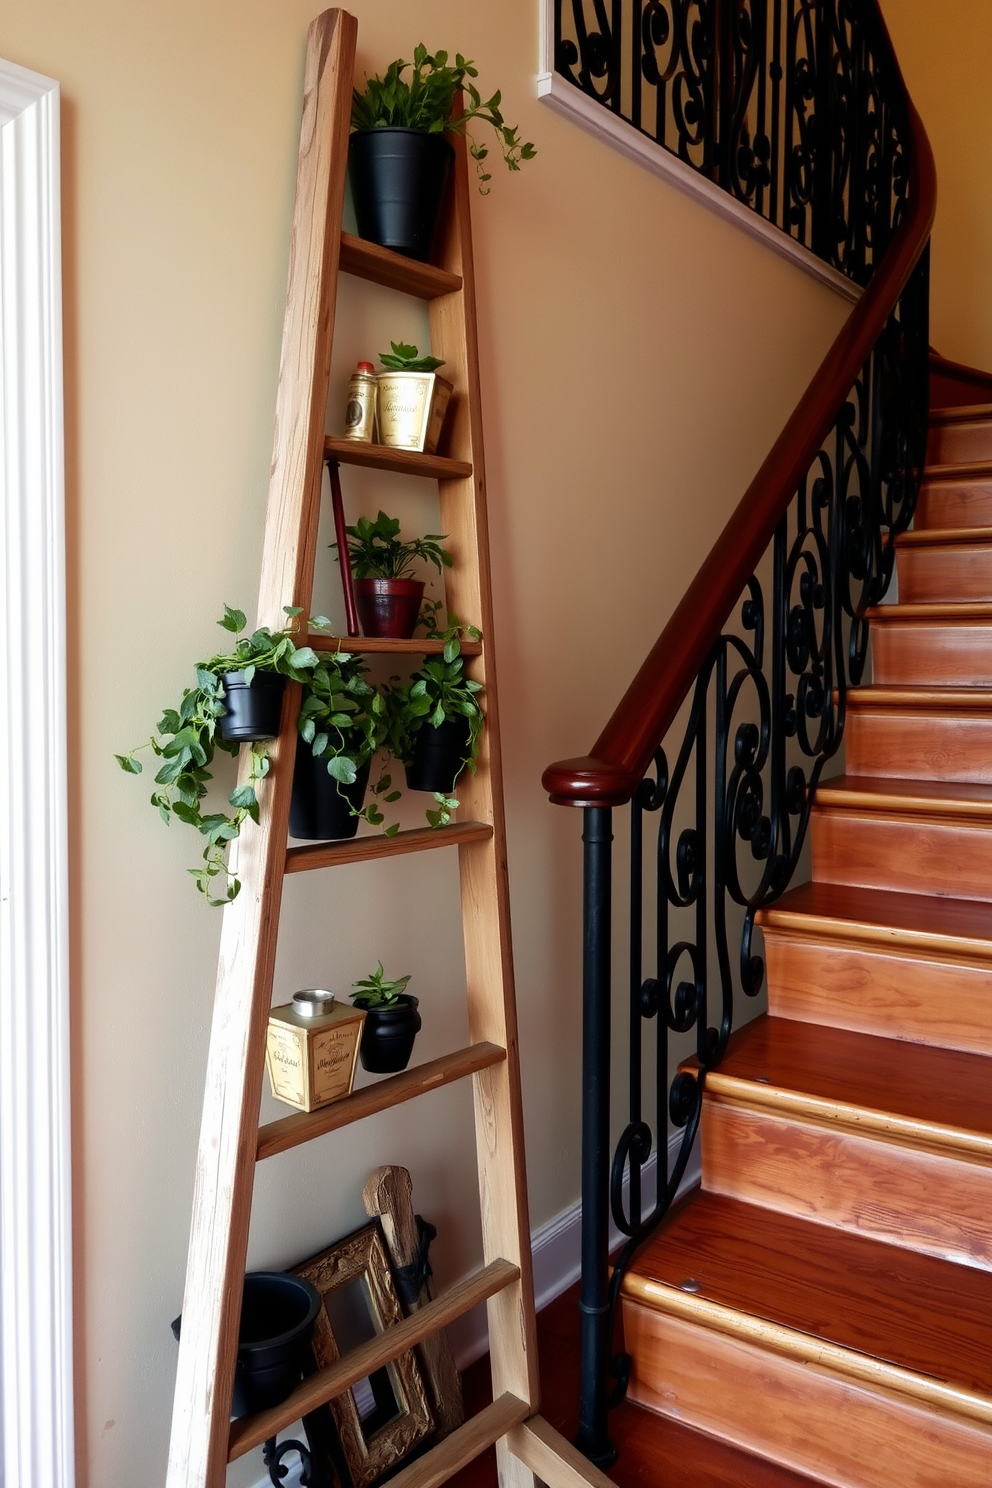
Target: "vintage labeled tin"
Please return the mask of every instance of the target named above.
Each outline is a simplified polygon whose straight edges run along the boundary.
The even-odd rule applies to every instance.
[[[436,372],[383,371],[378,374],[378,423],[380,443],[389,447],[429,453],[436,452],[444,419],[454,386]]]
[[[363,1011],[338,1001],[328,992],[313,990],[295,994],[292,1003],[273,1008],[269,1016],[266,1049],[266,1063],[273,1097],[302,1111],[310,1112],[351,1093],[365,1015]]]
[[[377,385],[373,364],[365,361],[359,363],[350,380],[346,405],[344,439],[361,442],[372,442],[374,438],[377,392]]]

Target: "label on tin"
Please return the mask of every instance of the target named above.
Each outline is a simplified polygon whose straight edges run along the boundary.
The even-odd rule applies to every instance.
[[[355,373],[350,380],[345,415],[345,425],[344,438],[362,442],[372,442],[374,434],[374,426],[376,407],[376,385],[374,377],[367,374]]]

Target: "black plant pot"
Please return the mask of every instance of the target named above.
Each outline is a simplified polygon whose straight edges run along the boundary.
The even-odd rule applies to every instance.
[[[239,1330],[239,1341],[232,1404],[232,1415],[241,1417],[279,1404],[286,1399],[302,1378],[314,1325],[322,1304],[321,1295],[308,1280],[281,1272],[256,1272],[245,1275]],[[181,1317],[172,1322],[172,1331],[178,1340],[181,1329]]]
[[[353,132],[349,142],[349,171],[359,236],[419,261],[429,262],[448,173],[455,153],[445,136],[398,128],[375,128]]]
[[[445,719],[440,725],[423,723],[414,737],[411,761],[405,768],[408,789],[450,794],[469,749],[470,725],[466,718]]]
[[[278,736],[286,678],[280,674],[255,672],[250,684],[245,683],[243,671],[233,671],[222,674],[226,711],[218,721],[218,732],[224,740],[241,743],[272,739]]]
[[[399,994],[396,1005],[368,1009],[360,1046],[360,1056],[363,1067],[370,1073],[396,1073],[405,1069],[409,1063],[416,1035],[423,1023],[418,1010],[418,999],[411,994]]]
[[[325,840],[351,838],[357,834],[359,819],[355,813],[361,810],[369,777],[371,760],[359,768],[354,784],[344,785],[328,774],[326,758],[315,758],[308,744],[297,738],[289,829],[291,837],[313,840]]]

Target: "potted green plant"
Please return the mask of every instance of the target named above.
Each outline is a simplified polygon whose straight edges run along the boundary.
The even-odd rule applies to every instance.
[[[400,521],[380,511],[374,521],[362,515],[354,525],[346,527],[348,551],[354,578],[355,599],[364,634],[371,637],[409,638],[413,635],[421,608],[426,583],[409,576],[415,560],[420,559],[433,565],[439,572],[452,564],[452,556],[442,545],[444,535],[428,533],[422,538],[400,540]]]
[[[409,974],[390,980],[385,977],[383,965],[380,960],[375,970],[367,977],[354,982],[351,996],[355,1006],[362,1008],[367,1014],[360,1047],[360,1057],[364,1068],[371,1073],[396,1073],[406,1068],[412,1053],[415,1038],[423,1023],[418,1010],[419,1000],[405,991],[411,978]]]
[[[248,819],[258,821],[258,788],[270,768],[263,742],[278,734],[283,689],[287,679],[306,684],[321,663],[317,653],[309,646],[297,647],[288,628],[278,632],[262,626],[250,635],[242,635],[247,623],[245,613],[226,605],[219,625],[239,638],[233,648],[196,664],[196,684],[185,689],[178,707],[166,709],[148,743],[116,758],[122,769],[129,774],[142,774],[139,750],[149,747],[160,762],[151,801],[167,825],[174,818],[195,828],[206,839],[202,867],[189,870],[199,890],[213,906],[231,901],[240,889],[239,879],[228,872],[223,855]],[[217,749],[236,756],[242,742],[251,744],[249,780],[229,794],[230,811],[204,811],[203,806],[212,777],[211,766]],[[291,621],[302,612],[296,607],[284,607]],[[311,624],[327,623],[319,616]]]
[[[453,383],[440,375],[437,369],[445,365],[444,361],[431,355],[420,356],[416,345],[391,342],[391,352],[379,354],[384,369],[377,374],[377,410],[379,442],[387,447],[431,454],[437,452],[445,416],[454,391]]]
[[[444,640],[442,654],[428,656],[407,681],[393,684],[388,697],[390,751],[404,764],[408,789],[433,792],[439,809],[426,812],[431,826],[445,825],[457,803],[450,794],[465,767],[474,772],[485,717],[480,701],[483,685],[465,675],[461,638],[481,639],[481,633],[475,626],[465,626],[449,613],[446,629],[436,627],[441,605],[431,601],[423,608],[428,637]]]
[[[381,245],[421,261],[429,261],[446,180],[454,152],[444,133],[451,131],[465,132],[480,176],[480,190],[485,194],[491,177],[487,169],[488,147],[472,139],[468,127],[477,120],[492,127],[506,168],[515,171],[536,153],[533,144],[519,141],[516,129],[505,124],[500,108],[501,96],[498,90],[485,102],[471,80],[479,76],[473,62],[457,54],[451,67],[446,50],[430,54],[422,43],[415,48],[410,78],[403,77],[412,64],[400,58],[389,64],[384,76],[366,77],[364,89],[354,89],[349,150],[349,170],[359,235]]]
[[[373,801],[363,807],[373,757],[385,741],[389,727],[386,697],[367,680],[367,668],[357,656],[344,651],[324,653],[305,684],[297,727],[300,737],[296,755],[289,827],[291,837],[322,840],[353,837],[362,818],[374,826],[384,825],[384,817],[376,802],[381,797],[392,803],[401,793],[391,791],[391,778],[382,771],[372,789]],[[387,835],[395,834],[397,826],[385,827]]]

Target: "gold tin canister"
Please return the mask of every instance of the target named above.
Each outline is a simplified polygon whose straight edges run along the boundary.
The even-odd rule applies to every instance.
[[[389,447],[429,453],[436,451],[444,418],[454,386],[436,372],[383,371],[378,374],[377,414],[380,443]]]
[[[362,1010],[336,1001],[332,993],[320,990],[310,990],[295,994],[292,1003],[270,1009],[266,1046],[266,1065],[273,1097],[302,1111],[309,1112],[348,1095],[352,1089],[365,1014]]]
[[[377,384],[373,364],[365,361],[359,363],[349,382],[348,396],[346,405],[344,438],[355,442],[372,442],[374,438],[377,391]]]

